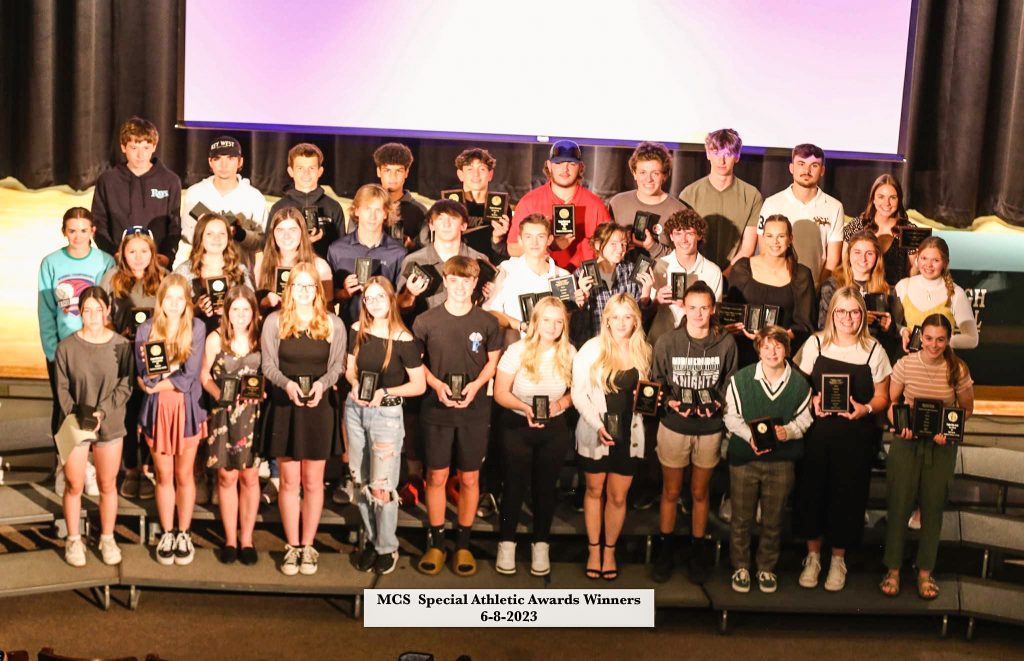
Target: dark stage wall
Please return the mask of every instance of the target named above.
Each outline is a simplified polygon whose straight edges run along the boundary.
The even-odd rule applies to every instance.
[[[0,0],[0,177],[13,175],[32,188],[63,182],[79,189],[90,186],[119,154],[115,129],[124,118],[137,113],[155,121],[163,135],[158,155],[189,184],[207,175],[206,152],[213,132],[174,130],[177,88],[179,4],[176,0]],[[896,163],[830,161],[824,188],[843,201],[850,216],[863,209],[871,180],[885,171],[905,177],[909,206],[954,227],[967,227],[976,216],[994,214],[1024,227],[1024,125],[1024,104],[1014,104],[1014,90],[1024,89],[1024,49],[1021,45],[1024,5],[1020,0],[920,1],[906,171]],[[321,145],[327,155],[324,181],[343,196],[375,178],[370,153],[386,139],[256,132],[238,135],[244,144],[247,176],[265,193],[280,194],[288,181],[285,169],[287,147],[306,139]],[[455,181],[453,158],[467,144],[447,141],[410,140],[416,159],[408,187],[432,197]],[[546,150],[543,146],[484,144],[499,159],[493,187],[511,192],[515,199],[538,182]],[[634,186],[626,165],[628,150],[617,148],[586,149],[588,187],[604,197]],[[747,155],[738,166],[738,175],[769,194],[789,184],[786,158]],[[673,194],[707,171],[703,153],[677,153],[671,185]],[[794,48],[794,72],[799,73],[799,57],[809,56]],[[316,89],[295,102],[316,102]],[[511,80],[509,98],[524,98]],[[808,92],[808,112],[814,112],[812,87]],[[869,105],[872,99],[848,99],[850,103]],[[273,94],[274,80],[266,80],[267,94]],[[324,85],[346,85],[345,80],[324,81]],[[219,63],[225,73],[230,76],[230,63]]]

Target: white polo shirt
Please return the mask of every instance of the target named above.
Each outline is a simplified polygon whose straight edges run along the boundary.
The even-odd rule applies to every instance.
[[[537,274],[528,266],[525,255],[504,260],[498,267],[498,273],[495,280],[495,290],[491,297],[483,306],[483,310],[503,312],[508,318],[523,322],[519,300],[520,294],[550,292],[550,280],[571,274],[565,269],[558,267],[550,257],[547,258],[548,270],[543,274]]]
[[[772,215],[781,214],[788,218],[793,228],[794,245],[799,263],[803,264],[811,270],[816,288],[821,286],[818,280],[825,261],[827,245],[831,242],[842,242],[845,218],[842,203],[818,188],[815,196],[806,205],[793,194],[792,185],[765,199],[760,212],[757,230],[758,235],[763,234],[765,219]]]
[[[660,288],[671,282],[672,273],[687,273],[696,275],[697,279],[702,281],[713,290],[715,301],[721,301],[723,294],[723,275],[717,264],[698,253],[693,268],[688,270],[680,264],[674,250],[657,261],[654,269],[655,287]],[[659,304],[649,335],[653,342],[658,336],[678,327],[685,314],[682,307],[670,304],[665,305]]]

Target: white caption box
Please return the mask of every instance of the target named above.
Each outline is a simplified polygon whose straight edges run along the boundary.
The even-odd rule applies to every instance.
[[[547,589],[530,590],[526,589],[486,590],[481,589],[449,590],[372,589],[364,591],[364,627],[524,627],[653,628],[655,619],[654,589],[563,590]]]

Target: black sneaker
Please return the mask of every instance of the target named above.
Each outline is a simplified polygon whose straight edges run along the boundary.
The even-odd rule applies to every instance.
[[[354,563],[356,568],[362,572],[369,572],[373,571],[377,561],[378,555],[372,543],[367,542],[363,550],[355,554],[355,559]]]
[[[193,561],[195,553],[193,542],[189,531],[179,531],[175,540],[174,549],[174,563],[180,566],[188,565]]]
[[[477,517],[486,519],[498,513],[498,508],[495,496],[493,494],[485,492],[480,494],[477,511]]]
[[[394,571],[397,565],[399,555],[397,550],[390,553],[378,554],[374,563],[373,568],[374,572],[379,575],[385,575]]]
[[[165,531],[160,538],[156,550],[156,558],[159,564],[167,566],[174,564],[174,552],[175,540],[177,535],[177,531]]]
[[[712,540],[702,539],[694,539],[688,568],[689,570],[689,580],[695,584],[700,585],[706,582],[710,577],[713,566],[713,557],[714,549]]]
[[[258,554],[256,550],[253,546],[248,546],[246,547],[242,547],[238,553],[238,560],[244,565],[250,566],[255,565],[258,561]]]
[[[584,505],[585,487],[580,486],[575,489],[572,498],[573,509],[577,512],[584,512]]]
[[[653,562],[651,573],[651,579],[658,583],[664,583],[670,580],[675,564],[675,546],[670,537],[665,537],[660,545]]]
[[[222,564],[233,564],[238,558],[238,550],[237,546],[231,546],[225,545],[221,547],[219,559]]]

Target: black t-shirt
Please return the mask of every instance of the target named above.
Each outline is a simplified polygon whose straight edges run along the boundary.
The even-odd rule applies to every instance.
[[[450,373],[465,373],[470,381],[475,380],[488,362],[488,353],[502,349],[503,334],[495,317],[475,306],[464,316],[453,316],[443,305],[428,310],[417,317],[413,327],[414,336],[424,344],[424,362],[436,377],[442,380]],[[463,425],[468,420],[488,420],[490,413],[491,399],[486,393],[486,388],[481,388],[471,404],[465,409],[450,408],[442,405],[433,389],[428,387],[421,411],[425,423],[440,425]]]
[[[359,348],[356,358],[357,372],[371,371],[380,374],[377,388],[393,388],[405,384],[408,380],[406,369],[412,369],[422,365],[421,346],[415,339],[406,341],[394,340],[390,359],[386,370],[382,369],[386,352],[386,339],[368,334]],[[356,339],[359,331],[350,329],[348,345],[350,354],[355,355]]]

